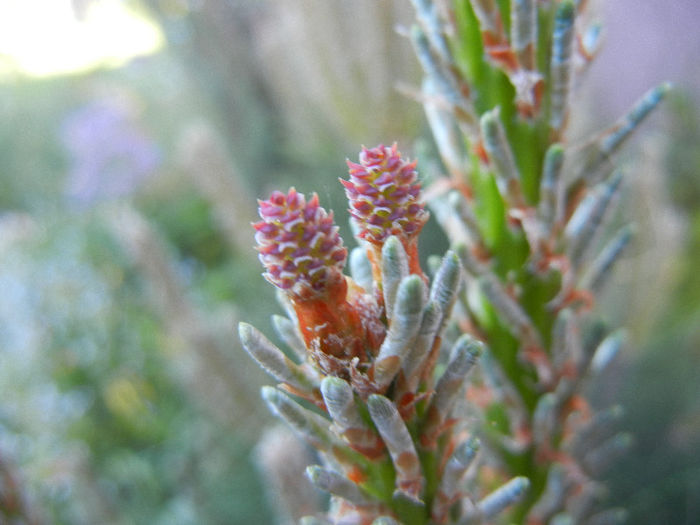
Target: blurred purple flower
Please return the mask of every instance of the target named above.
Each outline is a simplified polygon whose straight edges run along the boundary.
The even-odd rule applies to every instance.
[[[70,113],[64,120],[61,127],[61,140],[72,158],[65,189],[67,196],[72,200],[81,204],[91,204],[101,200],[127,195],[136,189],[140,183],[155,171],[161,162],[161,153],[156,144],[137,125],[128,106],[118,101],[96,100]]]

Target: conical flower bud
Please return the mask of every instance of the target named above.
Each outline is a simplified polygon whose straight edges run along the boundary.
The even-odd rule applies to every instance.
[[[359,158],[359,164],[348,161],[350,180],[341,180],[350,203],[350,213],[360,230],[360,236],[371,243],[381,244],[390,236],[394,235],[402,239],[414,237],[418,234],[427,220],[428,214],[420,200],[420,185],[417,181],[416,162],[409,162],[403,159],[395,143],[392,147],[378,146],[371,149],[363,148]]]
[[[287,294],[294,309],[307,350],[313,349],[312,357],[321,368],[325,368],[323,353],[345,361],[364,353],[365,349],[376,350],[383,338],[383,328],[367,318],[373,311],[364,294],[357,291],[358,287],[343,275],[342,270],[347,258],[347,250],[343,245],[331,213],[327,213],[320,205],[316,193],[308,201],[292,187],[286,195],[278,191],[273,192],[268,200],[259,201],[259,211],[262,221],[254,224],[260,260],[265,268],[264,277]]]
[[[333,222],[333,214],[325,211],[320,205],[315,193],[307,203],[304,195],[291,188],[287,194],[277,191],[273,192],[268,200],[259,201],[259,211],[262,221],[254,224],[260,260],[266,270],[264,277],[274,285],[299,297],[306,297],[324,294],[330,286],[343,279],[341,271],[347,258],[347,252],[338,233],[338,228]]]
[[[374,280],[381,289],[382,284],[381,271],[381,248],[389,237],[396,236],[401,242],[407,254],[410,273],[417,274],[426,279],[420,267],[417,250],[417,237],[428,219],[429,215],[420,199],[421,186],[417,180],[416,161],[410,162],[402,158],[395,142],[390,148],[380,145],[371,149],[364,148],[360,154],[358,163],[348,161],[350,180],[342,180],[350,206],[349,211],[359,232],[358,236],[369,243],[368,255],[372,264]]]

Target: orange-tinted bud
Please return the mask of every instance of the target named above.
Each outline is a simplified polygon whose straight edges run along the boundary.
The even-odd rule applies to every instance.
[[[260,259],[266,271],[264,275],[267,280],[287,293],[295,310],[307,349],[313,348],[344,361],[374,351],[383,338],[383,329],[368,321],[372,308],[371,298],[359,293],[356,286],[343,275],[342,270],[348,254],[338,233],[338,228],[333,222],[333,215],[320,207],[316,193],[308,201],[292,187],[287,194],[277,191],[273,192],[268,200],[259,201],[259,211],[262,221],[254,224]]]

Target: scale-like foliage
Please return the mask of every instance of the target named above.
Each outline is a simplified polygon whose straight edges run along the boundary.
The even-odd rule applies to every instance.
[[[613,169],[611,157],[663,97],[669,86],[653,89],[620,121],[575,150],[566,141],[573,81],[594,57],[597,28],[584,26],[585,1],[413,0],[418,21],[409,34],[425,74],[421,96],[435,141],[445,176],[432,175],[429,204],[453,244],[430,280],[421,269],[416,240],[428,217],[417,180],[416,163],[403,159],[396,146],[363,149],[358,163],[348,162],[350,177],[344,183],[361,248],[351,252],[352,278],[341,274],[347,253],[331,220],[314,195],[308,202],[293,190],[260,202],[261,221],[255,225],[265,275],[280,291],[290,318],[274,317],[277,330],[298,360],[294,362],[250,325],[240,325],[245,349],[280,383],[277,388],[265,387],[263,394],[270,408],[319,451],[323,464],[307,469],[311,483],[333,495],[327,515],[307,518],[306,523],[490,523],[502,518],[520,523],[617,523],[625,512],[600,508],[598,475],[631,444],[629,435],[615,431],[619,408],[595,412],[582,393],[587,378],[605,368],[624,342],[623,334],[594,323],[590,311],[601,283],[630,240],[627,226],[605,243],[607,222],[621,189],[622,173]],[[468,491],[464,479],[479,446],[478,434],[487,451],[488,469],[477,470]],[[480,358],[482,372],[465,393],[465,378]],[[477,417],[464,415],[465,399]]]

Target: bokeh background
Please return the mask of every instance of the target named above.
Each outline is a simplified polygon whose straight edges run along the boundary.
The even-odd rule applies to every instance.
[[[236,324],[242,319],[272,333],[268,315],[281,311],[258,269],[249,222],[255,219],[256,200],[276,188],[318,193],[325,207],[334,209],[346,239],[350,239],[338,177],[345,175],[344,159],[356,157],[359,146],[397,141],[405,153],[412,153],[417,140],[429,140],[420,107],[396,88],[416,86],[419,72],[408,42],[394,30],[413,18],[408,0],[0,0],[0,523],[115,524],[277,524],[302,511],[294,501],[314,505],[316,496],[294,470],[287,491],[280,491],[264,471],[309,453],[276,426],[259,400],[258,387],[267,380],[238,346]],[[629,185],[622,212],[637,222],[637,239],[598,305],[601,314],[629,328],[631,341],[606,379],[592,388],[598,403],[619,400],[627,410],[623,425],[635,434],[636,445],[608,474],[610,500],[631,510],[630,524],[700,523],[700,199],[700,34],[695,30],[700,8],[695,0],[602,0],[591,4],[605,28],[605,48],[577,89],[573,139],[583,141],[591,131],[610,124],[650,87],[668,79],[676,84],[675,94],[622,155]],[[423,254],[444,250],[445,242],[436,226],[429,224]]]

